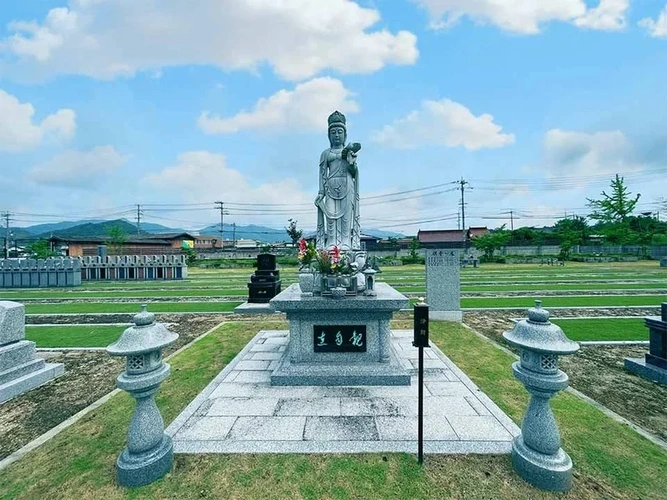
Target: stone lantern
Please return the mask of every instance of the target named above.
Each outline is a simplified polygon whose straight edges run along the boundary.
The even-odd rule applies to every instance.
[[[502,334],[508,343],[520,350],[520,360],[512,364],[513,375],[523,384],[532,396],[522,422],[522,433],[514,439],[512,447],[512,460],[514,469],[524,480],[541,489],[555,491],[568,491],[572,486],[572,462],[569,456],[561,447],[560,435],[549,401],[557,392],[566,388],[568,384],[568,376],[558,368],[558,355],[572,355],[579,350],[579,344],[567,338],[560,327],[550,322],[548,311],[541,308],[541,301],[536,301],[536,307],[528,310],[528,318],[518,322],[511,331]]]
[[[146,305],[141,305],[141,312],[134,316],[134,325],[126,329],[116,342],[107,347],[108,354],[112,356],[123,356],[127,358],[125,372],[121,373],[117,379],[117,387],[128,392],[136,401],[136,406],[129,425],[126,446],[117,459],[117,477],[119,485],[127,487],[135,487],[148,484],[164,476],[171,468],[173,460],[173,446],[171,438],[164,433],[164,422],[154,399],[156,393],[160,385],[170,374],[170,366],[162,360],[162,350],[177,341],[178,335],[170,331],[161,323],[156,323],[154,314],[147,312]]]

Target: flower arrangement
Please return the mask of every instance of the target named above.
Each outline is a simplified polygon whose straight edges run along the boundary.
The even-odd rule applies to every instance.
[[[353,268],[350,264],[348,257],[344,254],[341,254],[340,250],[336,245],[329,251],[321,250],[316,253],[315,258],[315,267],[318,272],[323,275],[350,274],[353,272]]]
[[[318,253],[313,242],[307,243],[305,239],[301,238],[298,243],[299,249],[297,257],[300,265],[300,269],[309,269],[313,263]]]

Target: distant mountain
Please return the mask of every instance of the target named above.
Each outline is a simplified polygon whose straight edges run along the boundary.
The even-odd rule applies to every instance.
[[[71,221],[67,221],[55,223],[51,223],[39,224],[26,227],[16,228],[12,229],[15,231],[21,230],[33,236],[42,235],[56,231],[66,230],[70,228],[84,224],[91,223],[104,222],[104,219],[95,219],[91,220],[87,220]]]
[[[136,224],[125,219],[118,219],[113,221],[101,220],[65,221],[57,223],[40,224],[23,228],[13,228],[12,231],[18,239],[47,238],[52,236],[67,237],[103,237],[108,235],[111,228],[117,225],[128,236],[133,236],[137,234]],[[256,225],[236,225],[225,223],[224,228],[224,240],[238,239],[250,239],[268,243],[287,242],[289,239],[285,230]],[[141,222],[141,233],[159,234],[188,232],[209,235],[219,235],[220,224],[213,224],[196,231],[190,231],[180,228],[174,228],[150,222]],[[400,233],[371,229],[361,231],[366,234],[383,238],[394,237],[398,238],[405,237]]]
[[[117,225],[127,236],[136,235],[137,231],[136,226],[122,219],[107,221],[96,223],[89,222],[64,229],[41,234],[40,237],[48,238],[52,236],[56,236],[64,238],[73,237],[101,237],[108,236],[110,230]]]
[[[384,239],[392,237],[395,238],[404,238],[407,236],[403,234],[395,232],[387,231],[376,229],[369,228],[368,230],[364,229],[362,230],[362,234],[379,237]]]
[[[257,240],[268,243],[275,243],[289,241],[289,237],[284,229],[276,229],[263,226],[253,225],[242,226],[237,224],[235,228],[232,224],[224,224],[223,229],[223,236],[225,240],[230,240],[234,238],[237,240],[242,239],[248,239]],[[212,235],[219,235],[220,231],[220,224],[213,224],[199,230],[199,234]]]
[[[181,228],[173,228],[162,225],[161,224],[145,222],[141,222],[141,231],[151,233],[157,234],[166,233],[173,233],[192,232]],[[135,228],[136,233],[136,224],[133,224]]]

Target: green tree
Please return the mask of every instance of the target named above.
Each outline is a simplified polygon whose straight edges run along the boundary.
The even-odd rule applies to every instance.
[[[183,249],[182,247],[182,251],[186,256],[186,263],[188,266],[192,266],[196,263],[197,259],[197,255],[195,250],[192,248],[188,247],[184,247]]]
[[[484,252],[484,256],[487,261],[493,260],[494,253],[509,242],[511,238],[511,231],[505,230],[505,223],[500,228],[490,231],[482,236],[473,237],[471,241],[475,248]]]
[[[288,235],[292,242],[292,246],[296,246],[296,244],[303,235],[303,230],[297,228],[297,221],[290,218],[288,219],[289,225],[285,229]]]
[[[28,255],[32,258],[37,259],[45,259],[51,257],[57,256],[57,252],[53,251],[50,247],[49,241],[45,239],[41,239],[37,241],[26,245],[25,250]]]
[[[107,234],[109,237],[109,245],[111,248],[113,254],[120,255],[122,254],[124,244],[127,240],[127,233],[118,225],[114,225],[108,229]]]
[[[628,218],[633,212],[641,194],[637,194],[633,199],[628,189],[623,178],[616,174],[614,179],[610,182],[611,190],[611,195],[602,190],[602,198],[597,200],[587,198],[588,204],[587,206],[592,209],[589,218],[605,224],[621,223],[626,222]]]
[[[575,245],[582,245],[586,244],[590,235],[590,229],[586,217],[577,216],[570,218],[565,218],[558,220],[554,227],[554,235],[559,239],[559,244],[568,243],[570,246]]]
[[[417,251],[420,247],[420,245],[419,240],[415,237],[413,237],[410,242],[410,259],[415,262],[419,259],[419,255]]]

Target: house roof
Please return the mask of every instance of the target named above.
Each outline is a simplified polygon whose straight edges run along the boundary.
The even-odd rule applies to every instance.
[[[55,243],[61,242],[69,244],[73,243],[110,244],[113,240],[109,237],[65,237],[53,236],[48,240]],[[164,239],[159,239],[153,238],[147,239],[144,237],[128,237],[122,242],[125,244],[163,245],[167,246],[171,245],[171,241]]]
[[[464,235],[464,230],[460,229],[452,229],[448,230],[418,230],[418,239],[420,243],[450,243],[463,241]],[[488,232],[488,228],[484,227],[471,227],[469,229],[471,238],[484,235]]]
[[[184,239],[188,239],[193,240],[198,238],[186,232],[181,232],[179,233],[168,233],[146,234],[141,236],[145,239],[160,239],[167,240]]]

